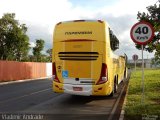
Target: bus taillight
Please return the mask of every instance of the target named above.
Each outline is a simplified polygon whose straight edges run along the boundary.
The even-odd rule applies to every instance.
[[[107,69],[107,65],[103,63],[102,62],[101,74],[99,79],[97,83],[97,85],[100,84],[102,84],[108,81],[108,76]]]
[[[59,79],[58,79],[56,71],[56,68],[55,61],[52,65],[52,74],[53,80],[60,83]]]

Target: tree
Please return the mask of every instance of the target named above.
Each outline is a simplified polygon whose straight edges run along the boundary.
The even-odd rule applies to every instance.
[[[43,50],[45,42],[43,41],[45,40],[39,39],[36,40],[36,45],[33,49],[33,54],[35,58],[35,59],[37,62],[41,62],[42,60],[42,55],[41,51]]]
[[[148,22],[153,25],[155,31],[154,35],[155,35],[153,39],[149,44],[144,46],[145,50],[149,51],[147,52],[151,52],[155,51],[155,59],[159,61],[160,64],[160,1],[158,2],[157,0],[158,5],[156,4],[152,5],[148,7],[147,6],[148,13],[143,12],[143,13],[138,12],[137,17],[138,20],[140,21],[144,21]],[[141,49],[141,46],[140,45],[136,45],[137,48],[140,49]]]
[[[52,49],[49,49],[45,52],[50,56],[46,57],[48,58],[48,62],[51,62],[52,60]]]
[[[26,28],[25,24],[21,24],[17,21],[19,20],[15,20],[15,14],[13,13],[6,13],[8,14],[4,14],[0,20],[0,59],[5,60],[10,60],[25,61],[25,58],[26,60],[30,48],[29,45],[29,38],[26,34],[27,30],[27,26]]]

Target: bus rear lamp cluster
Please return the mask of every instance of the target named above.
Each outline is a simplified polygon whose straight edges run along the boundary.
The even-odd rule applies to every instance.
[[[97,85],[100,84],[102,84],[108,81],[108,76],[107,65],[103,63],[102,62],[101,74],[99,79],[97,83]]]
[[[52,78],[55,82],[59,82],[60,83],[59,79],[58,79],[56,71],[56,68],[55,61],[52,65]]]

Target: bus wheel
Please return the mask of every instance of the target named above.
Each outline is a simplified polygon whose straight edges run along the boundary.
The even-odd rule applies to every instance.
[[[114,83],[114,93],[117,93],[118,86],[117,81],[115,78]]]
[[[126,69],[124,72],[124,79],[126,79]]]
[[[113,97],[114,93],[118,92],[117,91],[118,86],[116,81],[116,77],[115,76],[113,87],[113,89],[110,95],[108,95]]]
[[[125,68],[124,75],[124,79],[128,78],[127,77],[127,68]]]

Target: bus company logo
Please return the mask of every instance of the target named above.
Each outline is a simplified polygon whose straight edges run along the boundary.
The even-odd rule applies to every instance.
[[[92,34],[92,31],[79,31],[77,32],[65,32],[65,35],[78,35],[83,34],[81,35],[86,34]]]

